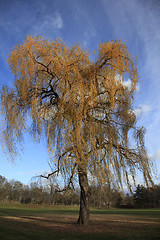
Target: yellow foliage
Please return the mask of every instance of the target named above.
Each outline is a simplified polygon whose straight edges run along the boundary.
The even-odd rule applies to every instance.
[[[58,39],[52,42],[47,41],[41,37],[34,37],[28,36],[22,45],[16,45],[9,57],[9,64],[13,73],[15,76],[14,89],[3,88],[1,95],[2,108],[5,118],[5,134],[3,138],[11,154],[16,152],[16,143],[22,139],[22,133],[26,127],[27,120],[29,115],[32,122],[32,131],[33,137],[46,135],[48,147],[48,151],[52,154],[55,148],[58,157],[55,159],[55,163],[62,172],[70,173],[73,169],[74,163],[82,169],[87,169],[91,174],[109,183],[114,183],[116,176],[121,185],[123,176],[128,183],[129,176],[130,172],[134,178],[136,166],[144,172],[145,180],[151,181],[150,172],[150,164],[142,142],[143,136],[140,138],[134,138],[138,148],[129,148],[129,142],[128,131],[137,131],[136,122],[136,117],[132,110],[132,101],[138,80],[138,75],[136,65],[136,59],[131,57],[128,52],[126,45],[120,41],[112,41],[100,44],[95,61],[90,61],[88,53],[78,45],[69,47],[62,41]],[[125,82],[129,79],[131,84],[128,88]]]

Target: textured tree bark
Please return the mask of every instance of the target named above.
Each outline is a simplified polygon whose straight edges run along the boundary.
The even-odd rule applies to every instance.
[[[89,222],[89,195],[90,197],[88,182],[87,174],[87,170],[84,168],[80,168],[79,166],[78,173],[79,177],[80,193],[80,209],[79,213],[78,224],[85,225],[87,225]]]

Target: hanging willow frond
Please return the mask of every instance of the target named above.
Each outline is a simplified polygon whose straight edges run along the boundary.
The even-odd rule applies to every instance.
[[[3,140],[13,158],[16,151],[16,144],[22,140],[23,133],[28,130],[27,126],[28,122],[32,122],[32,127],[30,133],[35,137],[46,137],[48,149],[51,155],[55,150],[57,158],[53,160],[58,166],[58,171],[71,177],[74,164],[81,169],[85,168],[90,174],[111,184],[116,182],[117,179],[121,185],[124,178],[129,186],[129,175],[135,180],[136,168],[142,171],[146,182],[152,182],[150,164],[144,145],[144,129],[136,128],[136,116],[132,108],[132,104],[138,80],[138,75],[136,65],[136,60],[129,55],[126,45],[119,41],[113,41],[106,43],[100,44],[95,61],[90,61],[88,53],[78,45],[71,47],[67,47],[65,43],[60,40],[56,40],[52,42],[47,41],[40,37],[32,37],[28,36],[23,44],[16,46],[9,57],[9,63],[12,71],[15,76],[14,89],[4,87],[1,92],[1,101],[5,124],[4,125]],[[132,132],[132,142],[129,140]],[[134,139],[133,147],[130,146]]]

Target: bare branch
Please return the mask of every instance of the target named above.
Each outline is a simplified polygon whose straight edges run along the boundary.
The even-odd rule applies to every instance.
[[[43,175],[39,175],[36,177],[41,177],[47,179],[49,179],[49,177],[55,175],[53,174],[59,173],[59,169],[55,170],[54,172],[47,174],[47,176]]]
[[[62,189],[59,189],[55,191],[58,192],[63,192],[70,189],[70,185],[72,185],[73,190],[74,188],[73,181],[72,180],[74,176],[75,170],[77,166],[77,164],[75,163],[73,168],[72,171],[71,175],[68,182],[68,185],[66,186]]]
[[[60,171],[60,162],[61,158],[65,156],[67,153],[72,152],[70,151],[74,149],[71,147],[72,148],[68,148],[64,153],[59,156],[58,161],[58,169],[46,175],[42,175],[42,174],[37,176],[37,177],[41,177],[44,178],[49,179],[49,177],[59,173]],[[49,163],[49,165],[51,169],[51,165]]]

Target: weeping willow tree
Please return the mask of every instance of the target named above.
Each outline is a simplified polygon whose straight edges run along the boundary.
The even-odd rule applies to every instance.
[[[61,40],[57,40],[50,42],[40,37],[32,37],[28,36],[22,45],[16,45],[9,57],[9,64],[14,75],[15,79],[13,88],[3,87],[1,94],[1,104],[4,117],[3,142],[13,159],[17,151],[17,144],[22,142],[25,131],[30,132],[34,139],[45,138],[49,153],[53,158],[51,159],[53,172],[46,176],[47,179],[52,175],[62,174],[69,178],[66,187],[71,185],[74,176],[78,176],[81,193],[80,194],[80,209],[78,222],[81,224],[87,224],[89,220],[89,191],[88,178],[93,177],[98,179],[103,183],[107,182],[109,186],[118,185],[122,186],[124,182],[131,188],[130,180],[135,181],[136,169],[142,171],[146,184],[152,183],[150,162],[147,156],[144,144],[144,128],[138,128],[136,125],[136,116],[133,110],[133,100],[138,80],[138,76],[135,59],[129,55],[127,48],[120,40],[100,44],[96,53],[94,61],[91,61],[87,52],[78,45],[69,47]]]

